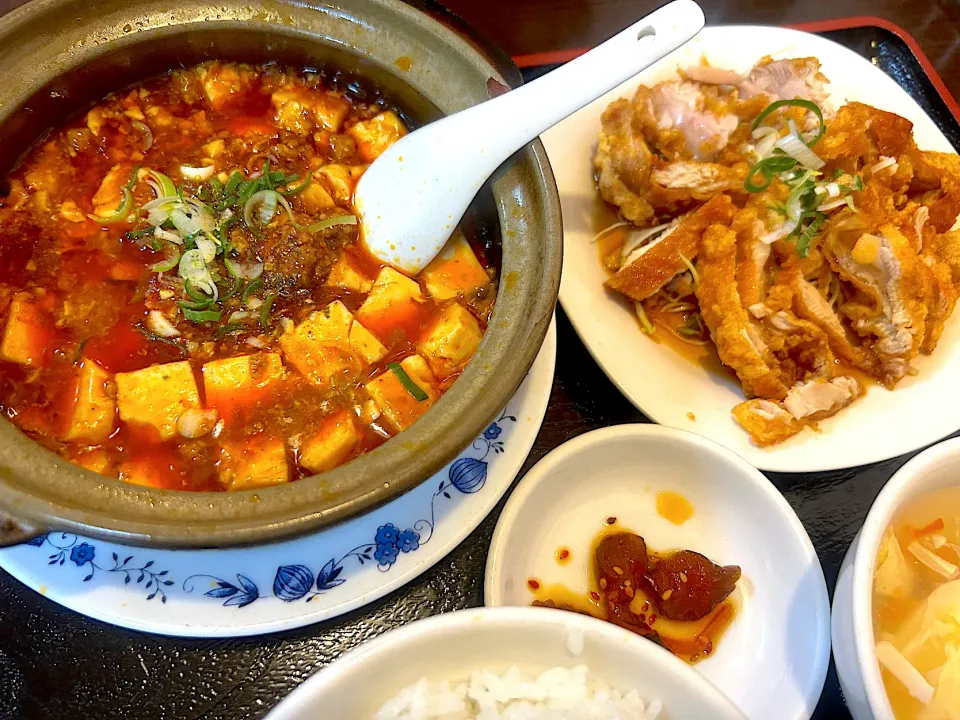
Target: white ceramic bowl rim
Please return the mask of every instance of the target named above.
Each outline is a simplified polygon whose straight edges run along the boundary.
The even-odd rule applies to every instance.
[[[733,703],[712,684],[688,665],[668,651],[643,638],[624,632],[619,628],[601,620],[561,610],[532,607],[478,607],[432,616],[391,630],[351,651],[310,677],[283,700],[271,714],[279,712],[282,718],[288,717],[283,712],[293,711],[309,700],[318,684],[335,685],[341,677],[350,673],[356,665],[372,655],[436,635],[452,640],[459,629],[477,622],[524,625],[534,624],[555,626],[565,632],[579,631],[611,644],[628,645],[641,662],[660,665],[671,674],[681,677],[684,683],[716,709],[724,709],[723,718],[744,717]]]
[[[810,658],[813,669],[811,677],[817,678],[819,684],[810,684],[800,688],[810,712],[821,695],[831,653],[829,598],[818,555],[803,525],[786,499],[762,473],[736,453],[715,441],[692,432],[655,424],[624,424],[593,430],[567,441],[544,456],[522,480],[510,496],[497,524],[492,538],[485,572],[484,597],[486,606],[501,606],[506,602],[501,578],[507,544],[529,498],[545,483],[549,483],[554,476],[552,470],[595,444],[624,439],[640,441],[650,439],[674,441],[702,450],[705,454],[725,460],[738,470],[742,484],[733,488],[731,492],[752,492],[769,501],[775,509],[775,520],[797,545],[805,561],[819,574],[821,591],[817,601],[823,603],[817,626],[809,629],[824,641],[818,644],[816,654]],[[625,634],[621,629],[613,627],[615,631]]]
[[[537,464],[521,481],[511,495],[497,523],[491,542],[485,574],[485,595],[495,588],[497,593],[485,601],[489,604],[497,605],[503,601],[499,596],[499,584],[491,582],[499,555],[496,550],[506,539],[522,509],[523,504],[539,485],[550,480],[549,467],[557,465],[595,443],[618,438],[662,438],[681,441],[698,447],[709,453],[722,456],[741,470],[744,481],[760,494],[768,498],[781,513],[782,518],[797,541],[803,546],[805,553],[818,564],[819,559],[810,539],[798,517],[785,498],[763,474],[736,453],[715,441],[692,432],[655,424],[623,424],[593,430],[578,436],[562,444],[543,457]]]
[[[879,720],[893,720],[894,715],[884,687],[879,665],[874,650],[875,644],[872,615],[872,590],[877,551],[883,535],[897,511],[912,494],[911,489],[923,480],[929,470],[943,463],[946,459],[960,454],[960,438],[954,438],[930,447],[909,461],[895,473],[878,495],[861,530],[853,566],[852,594],[853,598],[852,619],[857,659],[871,712]]]

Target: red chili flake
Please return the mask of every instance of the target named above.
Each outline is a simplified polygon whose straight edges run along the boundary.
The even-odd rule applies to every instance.
[[[599,601],[600,597],[599,593],[595,591],[591,591],[590,594],[591,599],[595,601]]]
[[[570,554],[569,549],[565,548],[561,548],[558,552],[558,557],[561,561],[569,558]]]
[[[648,619],[647,624],[652,626],[655,622],[657,618],[656,614],[651,614]]]
[[[611,516],[606,519],[606,524],[611,525],[615,524],[617,520],[616,516]]]
[[[540,582],[534,579],[529,579],[527,582],[529,588],[533,590],[536,590],[540,588]]]

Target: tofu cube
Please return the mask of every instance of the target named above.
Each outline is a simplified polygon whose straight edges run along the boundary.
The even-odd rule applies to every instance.
[[[424,298],[420,287],[417,282],[390,267],[384,267],[375,280],[368,296],[357,312],[357,318],[381,340],[387,339],[395,328],[410,327],[417,323]]]
[[[418,352],[425,357],[435,375],[442,380],[459,371],[474,354],[482,339],[482,334],[478,321],[469,311],[457,302],[451,302],[443,307],[434,325],[417,345]]]
[[[457,232],[447,243],[439,255],[423,270],[422,274],[427,290],[432,297],[439,301],[460,297],[475,295],[491,283],[486,271],[477,259],[471,247],[461,233]]]
[[[311,134],[314,128],[318,127],[335,133],[340,127],[349,110],[349,103],[338,95],[297,86],[276,91],[271,96],[271,101],[276,111],[275,117],[278,124],[288,130],[301,135]]]
[[[398,116],[392,111],[386,111],[368,120],[356,123],[346,131],[356,142],[361,155],[367,162],[372,162],[391,145],[407,134],[407,129]]]
[[[165,473],[160,472],[152,457],[147,456],[126,460],[120,464],[118,471],[118,478],[126,482],[147,487],[162,488],[167,486]]]
[[[225,151],[225,141],[222,139],[215,139],[203,145],[202,148],[206,157],[215,158]]]
[[[336,301],[322,310],[313,312],[291,332],[281,336],[280,343],[286,357],[301,373],[318,385],[334,387],[355,381],[363,371],[366,365],[377,361],[386,355],[386,348],[360,323],[354,317],[342,302]]]
[[[235,95],[245,92],[251,87],[251,74],[234,64],[213,63],[200,69],[200,78],[204,93],[211,106],[216,109],[220,109],[228,104]]]
[[[377,405],[388,428],[395,432],[400,432],[411,426],[419,418],[435,403],[439,396],[436,380],[425,360],[418,355],[411,355],[399,363],[408,376],[428,397],[423,400],[417,400],[414,396],[403,384],[398,374],[392,370],[388,369],[365,385],[367,392]]]
[[[75,402],[68,429],[64,437],[66,441],[82,440],[92,444],[103,443],[115,429],[116,405],[112,375],[90,359],[85,359],[80,366]]]
[[[328,287],[339,287],[357,293],[369,293],[373,284],[373,280],[365,275],[356,258],[345,252],[333,265],[324,283]]]
[[[0,359],[29,366],[38,366],[44,363],[48,346],[52,340],[52,330],[43,313],[28,294],[23,293],[14,297],[9,307],[8,317],[2,341],[0,345]]]
[[[330,192],[338,204],[345,205],[351,205],[355,186],[367,166],[350,166],[339,164],[328,164],[319,168],[313,176],[319,178]]]
[[[181,413],[188,408],[199,408],[200,404],[196,381],[190,364],[185,361],[152,366],[136,371],[116,374],[115,379],[117,386],[117,403],[120,419],[128,423],[148,425],[154,427],[162,440],[168,440],[176,434],[176,422]]]
[[[235,357],[209,362],[203,365],[202,371],[206,405],[217,407],[222,413],[233,405],[256,400],[264,389],[285,376],[281,356],[277,353],[256,353],[249,355]]]
[[[109,455],[103,448],[93,448],[80,453],[72,460],[79,466],[96,473],[110,475],[109,471],[111,466],[111,460]]]
[[[282,439],[260,435],[240,441],[225,442],[221,450],[220,461],[218,465],[218,479],[227,490],[243,490],[282,484],[289,481],[289,469],[285,444]]]
[[[303,441],[299,453],[299,463],[312,473],[321,473],[333,469],[348,460],[362,439],[361,430],[353,413],[342,410],[325,419],[321,427]]]
[[[300,203],[307,212],[312,213],[316,213],[336,205],[335,200],[327,190],[317,182],[313,181],[296,196]],[[298,180],[293,183],[294,187],[302,181]]]

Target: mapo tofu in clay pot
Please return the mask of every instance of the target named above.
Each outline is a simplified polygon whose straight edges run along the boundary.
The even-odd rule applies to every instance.
[[[382,265],[364,250],[351,200],[357,180],[381,152],[409,132],[401,112],[345,94],[314,74],[281,67],[210,62],[164,75],[111,96],[48,135],[21,162],[0,205],[0,402],[4,416],[35,441],[86,469],[141,485],[174,490],[239,490],[278,485],[336,468],[408,429],[450,388],[480,345],[493,308],[498,282],[497,257],[477,239],[458,231],[441,254],[416,278]]]

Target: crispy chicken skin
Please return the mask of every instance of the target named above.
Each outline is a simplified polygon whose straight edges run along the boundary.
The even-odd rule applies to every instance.
[[[692,262],[700,250],[700,239],[705,229],[713,223],[729,223],[733,216],[734,209],[731,199],[725,195],[717,195],[682,221],[679,226],[663,239],[651,243],[648,250],[609,279],[606,283],[607,287],[636,301],[644,300],[654,294],[678,274],[687,270],[687,265],[682,258]]]
[[[711,225],[703,234],[698,265],[701,281],[696,291],[702,317],[717,348],[720,359],[735,371],[748,395],[779,399],[785,397],[787,389],[780,380],[778,369],[772,366],[773,359],[768,350],[756,337],[750,316],[742,304],[737,288],[736,272],[737,236],[733,230],[722,225]]]
[[[879,227],[876,234],[867,233],[861,218],[841,218],[824,236],[824,249],[833,271],[856,291],[852,298],[840,305],[839,311],[875,358],[877,366],[876,376],[886,387],[893,388],[909,371],[910,360],[918,354],[925,335],[925,324],[933,294],[930,269],[925,266],[902,233],[890,224]],[[855,248],[864,236],[874,250],[865,254]]]
[[[654,212],[650,203],[645,199],[651,171],[652,156],[641,132],[634,121],[633,105],[627,100],[622,99],[611,104],[603,114],[601,121],[602,125],[594,161],[599,190],[604,200],[616,206],[627,220],[639,226],[646,224],[653,218]]]

